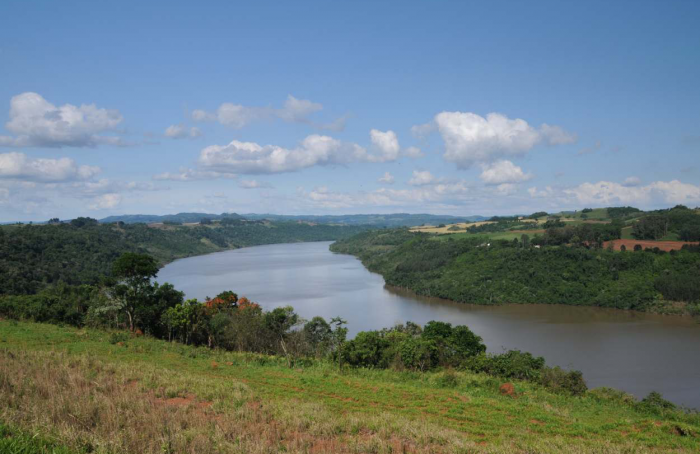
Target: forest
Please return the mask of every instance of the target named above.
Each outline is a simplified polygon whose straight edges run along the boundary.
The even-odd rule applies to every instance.
[[[291,242],[336,240],[366,230],[366,227],[285,222],[251,221],[238,218],[227,218],[219,222],[191,226],[165,225],[154,227],[145,224],[101,223],[89,218],[77,218],[67,223],[56,220],[42,225],[7,225],[0,228],[0,294],[33,294],[57,285],[94,285],[110,275],[112,262],[124,252],[136,252],[147,253],[155,257],[161,265],[178,258],[256,245]]]
[[[681,311],[700,315],[700,254],[697,246],[684,246],[683,250],[668,253],[657,250],[648,250],[617,252],[601,247],[604,240],[620,237],[613,224],[584,224],[575,226],[550,228],[544,234],[531,237],[526,234],[512,241],[494,240],[481,236],[451,238],[411,232],[405,229],[364,232],[350,238],[338,241],[331,246],[331,251],[356,255],[369,270],[381,274],[389,285],[408,289],[422,295],[439,297],[461,302],[480,304],[519,303],[539,303],[599,306],[633,310],[667,312],[682,307]]]

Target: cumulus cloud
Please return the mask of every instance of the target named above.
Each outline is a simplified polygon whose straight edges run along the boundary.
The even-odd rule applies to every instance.
[[[315,128],[340,131],[344,129],[347,116],[341,117],[328,124],[314,122],[309,118],[315,113],[324,109],[322,104],[288,95],[287,99],[281,108],[246,106],[240,104],[224,103],[219,106],[215,112],[199,109],[193,110],[191,116],[194,121],[216,121],[223,125],[236,129],[240,129],[250,124],[258,121],[278,119],[290,123],[306,124]]]
[[[258,174],[291,172],[317,165],[343,164],[355,161],[365,161],[369,159],[365,149],[356,144],[342,142],[329,136],[315,135],[310,135],[303,140],[297,148],[289,149],[272,145],[263,146],[252,142],[242,142],[235,140],[224,146],[214,145],[204,148],[200,153],[198,164],[205,170],[243,174]]]
[[[49,159],[44,159],[40,158],[34,159],[27,157],[24,153],[14,152],[8,153],[0,154],[0,178],[6,178],[26,181],[49,182],[62,182],[76,180],[87,180],[92,178],[98,174],[101,170],[98,166],[77,165],[75,161],[69,158]]]
[[[407,182],[413,186],[423,186],[432,184],[436,182],[436,178],[428,171],[418,171],[414,170],[412,174],[412,178]]]
[[[522,156],[538,144],[557,145],[575,142],[576,137],[557,126],[545,124],[536,129],[521,119],[510,119],[502,114],[490,113],[485,117],[469,112],[440,112],[431,123],[414,126],[411,131],[419,137],[435,130],[439,132],[445,144],[444,159],[454,163],[460,168],[468,168],[477,163],[487,163],[505,157]]]
[[[390,173],[389,172],[385,172],[382,177],[381,176],[378,180],[379,183],[388,184],[394,184],[395,180],[394,176]]]
[[[624,186],[631,187],[639,186],[641,183],[641,179],[635,176],[631,176],[631,177],[626,178],[623,183]]]
[[[164,135],[169,138],[176,139],[192,138],[192,139],[196,138],[201,137],[202,133],[200,129],[196,127],[188,127],[181,123],[179,124],[170,126],[165,130]]]
[[[270,187],[272,187],[269,183],[265,182],[261,182],[256,180],[241,180],[238,185],[240,188],[247,189],[272,188]]]
[[[109,193],[98,197],[94,199],[94,203],[91,204],[87,207],[91,210],[101,210],[110,209],[114,208],[120,204],[122,200],[122,195],[115,193]]]
[[[46,100],[39,93],[27,92],[13,97],[10,102],[9,120],[4,127],[16,136],[0,136],[0,145],[8,146],[79,147],[94,147],[102,144],[115,145],[126,145],[120,137],[103,135],[103,133],[114,130],[123,120],[122,115],[116,110],[100,108],[93,104],[78,106],[67,104],[57,107]]]
[[[500,160],[490,164],[483,164],[480,177],[487,185],[498,185],[520,183],[530,180],[532,175],[523,171],[520,167],[507,160]]]
[[[395,132],[390,130],[383,132],[373,128],[370,132],[371,143],[379,150],[381,154],[378,158],[381,162],[396,160],[399,156],[400,148],[397,136]]]
[[[395,132],[390,130],[384,132],[373,128],[370,132],[370,138],[373,149],[376,153],[367,155],[367,160],[371,162],[388,162],[395,161],[403,156],[413,158],[417,158],[422,156],[421,150],[416,147],[409,147],[402,150],[399,144],[398,138]]]
[[[611,206],[619,204],[636,204],[644,206],[658,206],[664,204],[697,204],[700,200],[700,186],[681,182],[677,180],[667,181],[659,181],[653,182],[647,185],[628,186],[614,182],[602,181],[591,183],[587,182],[573,188],[563,190],[563,193],[571,197],[579,203],[583,205]]]

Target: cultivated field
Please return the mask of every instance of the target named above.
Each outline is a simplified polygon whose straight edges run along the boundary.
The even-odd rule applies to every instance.
[[[672,241],[634,240],[636,239],[620,239],[618,240],[608,241],[604,243],[604,247],[608,247],[611,242],[615,251],[619,251],[624,244],[626,250],[633,251],[635,245],[641,245],[642,249],[659,247],[658,248],[664,251],[679,250],[686,244],[690,245],[699,244],[696,242]]]

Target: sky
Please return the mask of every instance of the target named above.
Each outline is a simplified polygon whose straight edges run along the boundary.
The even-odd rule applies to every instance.
[[[305,214],[387,213],[399,212],[486,216],[626,205],[648,209],[700,202],[700,1],[515,1],[161,2],[0,1],[0,222],[183,212]]]

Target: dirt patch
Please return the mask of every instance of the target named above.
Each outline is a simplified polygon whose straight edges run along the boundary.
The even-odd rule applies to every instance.
[[[499,388],[500,393],[505,396],[514,397],[515,397],[515,389],[513,384],[511,383],[503,383]]]
[[[604,242],[603,247],[607,248],[612,242],[614,250],[619,251],[621,250],[621,246],[624,245],[627,251],[633,251],[636,244],[641,245],[642,249],[659,247],[659,249],[667,252],[673,250],[680,250],[683,245],[697,245],[697,242],[671,241],[633,240],[635,239],[621,239]]]

